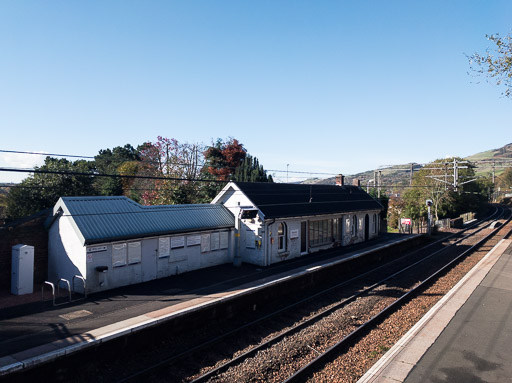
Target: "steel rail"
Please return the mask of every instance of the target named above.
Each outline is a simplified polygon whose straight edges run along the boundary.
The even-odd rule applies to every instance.
[[[175,355],[171,356],[135,373],[118,380],[119,383],[123,383],[132,381],[166,366],[194,352],[216,343],[247,328],[278,315],[314,299],[327,294],[333,290],[341,288],[363,278],[369,274],[374,273],[378,270],[398,262],[430,247],[443,242],[450,238],[460,235],[487,221],[494,219],[499,219],[500,214],[504,213],[496,206],[494,212],[485,218],[470,225],[463,230],[440,239],[410,253],[352,278],[332,286],[322,291],[295,302],[254,320],[234,329]],[[197,378],[191,383],[198,383],[203,382],[252,356],[262,349],[267,348],[278,342],[282,339],[295,333],[348,304],[369,291],[377,287],[386,281],[439,253],[486,228],[489,223],[485,223],[482,227],[473,232],[466,235],[445,247],[434,252],[418,261],[395,273],[394,273],[345,299],[334,306],[315,315],[295,326],[259,345],[252,348],[246,352]]]
[[[361,296],[380,286],[385,282],[426,261],[441,252],[457,244],[467,238],[474,235],[487,227],[487,224],[474,232],[467,235],[451,244],[447,247],[440,249],[394,273],[376,282],[362,290],[346,298],[334,305],[312,316],[306,320],[266,341],[231,360],[215,368],[195,379],[190,383],[202,383],[234,366],[251,357],[261,350],[270,347],[285,338],[294,334],[338,310],[351,303]],[[367,273],[365,273],[335,286],[336,289],[350,283],[357,279],[359,279]],[[391,265],[391,262],[379,267],[368,272],[375,272],[378,268]],[[409,257],[409,254],[394,261],[398,261],[405,257]],[[421,249],[423,250],[430,245],[428,245]],[[307,300],[313,299],[310,296]],[[324,294],[323,292],[315,295]],[[498,208],[495,212],[498,213]]]
[[[351,303],[361,296],[380,286],[385,282],[426,261],[440,252],[445,250],[474,235],[487,227],[487,224],[474,232],[467,235],[451,244],[447,247],[438,250],[416,262],[376,282],[364,289],[356,293],[325,310],[316,314],[297,325],[283,332],[261,344],[256,346],[244,353],[193,380],[192,383],[200,383],[205,382],[209,379],[225,371],[231,367],[238,364],[254,355],[259,351],[272,346],[285,338],[294,334],[336,311]],[[366,273],[358,276],[336,286],[338,288],[364,276]],[[436,242],[425,246],[422,250],[431,245],[438,243],[439,241]],[[398,261],[405,257],[410,256],[409,254],[394,261]],[[490,216],[494,216],[499,211],[497,210]],[[374,273],[378,268],[369,271]],[[446,238],[439,240],[443,242]],[[389,263],[384,266],[389,266]]]
[[[453,266],[469,253],[473,252],[502,229],[512,220],[512,214],[503,226],[494,229],[488,234],[476,243],[438,270],[422,281],[374,316],[318,356],[305,366],[286,379],[283,383],[294,383],[304,381],[306,377],[317,371],[327,363],[339,355],[339,352],[353,344],[352,342],[364,336],[375,324],[380,323],[390,314],[428,287]],[[512,233],[512,227],[504,236],[504,238],[508,236]]]

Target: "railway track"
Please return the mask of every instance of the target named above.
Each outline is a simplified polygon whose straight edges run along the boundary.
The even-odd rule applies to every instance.
[[[417,251],[351,279],[335,285],[328,289],[282,308],[194,347],[153,364],[124,377],[121,382],[146,380],[151,381],[191,381],[195,382],[220,381],[303,381],[334,355],[361,336],[384,317],[401,305],[434,279],[425,275],[441,275],[450,267],[444,265],[448,257],[452,265],[464,257],[463,252],[475,244],[475,238],[489,234],[489,221],[497,219],[506,212],[498,207],[493,215],[465,230],[463,235],[454,235],[432,243]],[[237,349],[235,338],[248,334],[257,339],[260,332],[265,335],[254,344]],[[276,323],[287,323],[294,323],[274,331],[261,331],[261,327],[279,327]],[[218,357],[208,358],[209,354],[218,354],[222,349],[228,355],[220,362]],[[175,368],[179,360],[182,365],[185,358],[188,368]],[[192,355],[201,355],[207,362],[200,362]],[[291,315],[294,319],[289,318],[292,311],[300,315]],[[203,367],[213,362],[213,367]],[[190,373],[199,369],[201,373]],[[335,340],[341,337],[342,342]]]
[[[482,236],[473,244],[452,260],[416,285],[369,319],[319,355],[284,381],[285,383],[313,381],[323,381],[320,377],[313,378],[314,374],[322,371],[327,363],[334,360],[340,353],[366,334],[373,328],[416,296],[422,293],[458,262],[464,257],[477,249],[485,243],[492,237],[498,237],[490,243],[486,252],[496,245],[499,240],[503,238],[507,238],[512,233],[512,225],[509,211],[506,224],[490,231]]]

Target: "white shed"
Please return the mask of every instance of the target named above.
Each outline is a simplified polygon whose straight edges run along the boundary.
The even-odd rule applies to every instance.
[[[49,230],[48,259],[48,273],[50,281],[55,282],[62,278],[72,281],[75,274],[85,279],[88,293],[95,292],[147,281],[197,269],[231,262],[233,258],[232,250],[234,218],[231,212],[223,206],[210,204],[143,206],[125,197],[61,197],[57,203],[47,224]]]

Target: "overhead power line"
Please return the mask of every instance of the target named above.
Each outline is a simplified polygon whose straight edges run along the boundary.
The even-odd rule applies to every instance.
[[[0,153],[9,153],[20,154],[41,155],[59,157],[84,158],[93,159],[96,157],[90,156],[73,155],[65,154],[58,154],[52,153],[36,152],[20,151],[4,150],[0,150]]]
[[[24,151],[2,150],[0,148],[0,153],[28,154],[31,155],[41,155],[59,157],[68,157],[75,158],[92,159],[96,159],[96,156],[86,156],[76,155],[60,154],[52,153],[36,152]],[[184,166],[200,168],[206,167],[216,169],[230,169],[234,170],[237,167],[223,166],[219,165],[215,166],[203,162],[195,164],[189,162],[179,161],[177,162],[173,162],[169,165],[174,166]],[[270,169],[265,169],[266,172],[287,173],[298,174],[321,175],[327,175],[334,176],[339,173],[316,172],[312,171],[301,171]],[[155,161],[142,160],[137,162],[165,165],[165,162]],[[122,163],[129,162],[132,160],[126,160],[124,161],[119,161]]]
[[[98,177],[124,178],[131,179],[139,179],[162,180],[200,182],[225,183],[230,182],[228,181],[205,179],[192,179],[176,177],[155,176],[133,175],[126,175],[106,174],[98,173],[76,172],[68,172],[34,169],[5,168],[0,168],[0,171],[29,173],[44,174],[68,175],[75,176]]]

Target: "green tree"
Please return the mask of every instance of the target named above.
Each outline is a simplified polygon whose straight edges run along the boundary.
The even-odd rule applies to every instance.
[[[399,219],[402,217],[407,217],[404,215],[405,211],[405,203],[402,197],[397,195],[389,197],[388,206],[388,215],[387,213],[388,226],[395,229],[398,228]]]
[[[124,147],[118,146],[112,149],[104,149],[100,150],[94,161],[95,171],[101,174],[121,175],[122,169],[126,170],[126,166],[122,167],[125,163],[130,162],[132,163],[140,161],[140,157],[137,150],[131,144],[126,144]],[[101,195],[126,195],[127,193],[121,177],[96,177],[95,186]]]
[[[26,178],[18,185],[12,188],[7,198],[7,205],[6,214],[8,218],[12,219],[30,215],[42,210],[53,207],[57,201],[62,196],[79,196],[98,195],[94,185],[94,177],[91,171],[95,165],[91,162],[80,160],[71,162],[66,159],[58,159],[47,156],[43,166],[34,168],[35,173]],[[92,175],[80,175],[75,173],[89,173]]]
[[[454,217],[470,211],[478,212],[486,202],[488,197],[490,184],[488,180],[478,180],[475,175],[474,167],[460,158],[449,158],[435,161],[427,165],[416,173],[413,178],[412,187],[404,193],[405,209],[406,214],[415,220],[421,217],[426,218],[427,214],[426,200],[432,200],[432,215],[435,220],[447,217]],[[455,160],[458,164],[457,191],[453,186],[453,164]]]
[[[512,188],[512,168],[506,168],[502,175],[499,178],[499,183],[500,187],[507,188]]]
[[[512,96],[512,38],[510,34],[502,37],[498,34],[486,36],[489,41],[493,43],[493,49],[487,49],[485,54],[476,53],[468,57],[472,72],[480,76],[486,77],[488,81],[494,82],[497,85],[504,88],[503,94],[507,97]]]
[[[243,161],[241,163],[235,170],[234,174],[232,176],[232,180],[236,181],[245,182],[273,182],[273,179],[271,175],[267,175],[267,173],[259,162],[257,158],[247,154]]]
[[[137,189],[137,183],[136,178],[131,178],[136,176],[139,172],[141,161],[128,161],[121,164],[117,169],[118,174],[121,176],[131,176],[129,177],[122,177],[121,181],[123,193],[122,194],[136,201],[136,202],[140,202],[141,198],[141,191]]]

